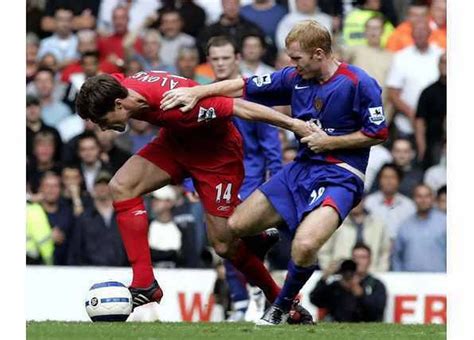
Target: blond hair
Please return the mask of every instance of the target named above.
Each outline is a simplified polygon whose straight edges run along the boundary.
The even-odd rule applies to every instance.
[[[285,40],[285,44],[287,48],[291,43],[295,42],[299,42],[302,50],[306,52],[314,52],[317,48],[321,48],[326,54],[330,54],[332,51],[331,47],[332,43],[331,34],[325,27],[314,20],[304,20],[297,23],[290,31],[287,36]]]

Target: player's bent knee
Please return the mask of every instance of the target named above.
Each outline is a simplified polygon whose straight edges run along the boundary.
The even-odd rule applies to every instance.
[[[292,257],[294,261],[297,265],[302,265],[304,266],[313,264],[316,260],[317,246],[308,240],[303,239],[299,240],[294,239],[292,246]]]
[[[228,218],[227,223],[227,227],[233,235],[238,237],[242,236],[242,231],[241,224],[237,215],[234,213]]]
[[[229,258],[230,254],[230,248],[227,244],[219,242],[214,244],[213,247],[216,253],[220,256],[224,258]]]
[[[110,189],[113,199],[117,201],[118,200],[122,200],[126,199],[133,198],[133,194],[131,191],[124,182],[120,180],[119,176],[114,176],[110,181],[108,185]]]

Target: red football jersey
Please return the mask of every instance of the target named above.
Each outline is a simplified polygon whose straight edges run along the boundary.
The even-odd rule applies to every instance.
[[[159,71],[153,71],[145,72],[143,71],[126,78],[121,74],[113,74],[114,77],[119,80],[122,85],[127,88],[136,91],[145,98],[152,109],[153,110],[142,116],[142,119],[156,126],[163,127],[161,134],[167,134],[167,136],[184,143],[194,143],[198,141],[205,144],[205,140],[215,143],[230,138],[241,138],[238,132],[231,120],[233,112],[233,99],[226,97],[210,97],[200,100],[197,104],[191,111],[184,113],[177,108],[165,111],[160,109],[160,101],[166,91],[180,87],[191,87],[199,84],[191,79],[173,75],[167,72]]]

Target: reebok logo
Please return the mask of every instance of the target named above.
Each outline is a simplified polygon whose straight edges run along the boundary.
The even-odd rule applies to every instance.
[[[135,210],[137,211],[133,211],[132,214],[135,216],[144,215],[142,214],[147,214],[146,210]]]
[[[211,120],[216,118],[216,116],[215,109],[212,107],[208,109],[201,107],[199,109],[198,119],[197,122],[203,122],[201,121],[207,122]]]

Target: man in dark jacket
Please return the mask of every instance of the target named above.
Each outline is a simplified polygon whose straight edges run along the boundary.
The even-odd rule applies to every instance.
[[[386,295],[386,289],[383,283],[368,273],[368,269],[371,261],[371,249],[363,243],[359,243],[354,246],[352,254],[352,260],[347,260],[343,261],[336,275],[332,275],[331,270],[326,271],[313,290],[310,295],[310,301],[319,308],[325,308],[328,312],[326,319],[339,322],[371,322],[382,321],[387,298]]]

